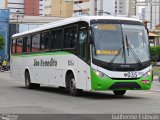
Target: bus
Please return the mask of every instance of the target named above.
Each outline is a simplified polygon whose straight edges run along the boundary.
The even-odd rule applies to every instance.
[[[71,95],[80,95],[84,91],[106,91],[108,90],[113,91],[113,95],[124,95],[127,90],[149,90],[151,87],[153,77],[150,56],[147,29],[142,21],[134,18],[109,16],[83,16],[79,17],[74,17],[46,24],[38,28],[28,31],[16,34],[12,36],[11,55],[11,78],[18,80],[23,80],[27,89],[40,88],[40,85],[45,85],[66,88]]]

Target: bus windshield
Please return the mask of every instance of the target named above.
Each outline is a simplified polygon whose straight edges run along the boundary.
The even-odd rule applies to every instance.
[[[142,63],[150,60],[149,49],[149,45],[147,32],[144,26],[142,25],[121,24],[109,24],[95,23],[97,24],[92,24],[92,31],[94,38],[93,57],[94,59],[105,62],[111,63],[124,64],[131,64]]]

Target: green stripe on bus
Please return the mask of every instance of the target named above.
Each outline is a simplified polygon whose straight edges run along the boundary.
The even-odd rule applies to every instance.
[[[66,52],[37,52],[39,53],[34,53],[26,54],[28,53],[24,54],[20,54],[10,55],[13,57],[27,57],[40,56],[44,56],[57,55],[68,55],[72,53]]]

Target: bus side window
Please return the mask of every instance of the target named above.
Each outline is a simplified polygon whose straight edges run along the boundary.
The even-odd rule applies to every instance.
[[[44,32],[46,33],[42,33],[41,36],[41,51],[48,51],[50,48],[50,40],[49,42],[50,38],[49,40],[50,34],[50,32]]]
[[[26,52],[29,52],[27,53],[31,52],[31,38],[32,37],[28,36],[27,43],[26,47],[27,46],[26,50],[27,48]]]
[[[14,54],[16,53],[16,39],[13,39],[12,42],[12,52],[11,50],[12,54]]]
[[[87,55],[86,56],[87,53],[87,41],[88,43],[87,38],[88,38],[87,35],[88,35],[87,30],[85,31],[80,31],[79,36],[79,54],[82,58],[86,60],[87,58],[86,59]]]
[[[17,39],[16,52],[16,53],[20,53],[18,54],[22,53],[23,43],[23,38],[18,38],[20,39]]]
[[[40,34],[35,34],[37,35],[33,35],[32,38],[32,52],[39,52],[40,50]]]
[[[23,46],[22,50],[23,52],[27,52],[27,41],[28,37],[24,37],[23,40]]]
[[[62,49],[62,43],[63,39],[62,41],[63,37],[63,30],[61,29],[56,29],[58,30],[54,30],[50,33],[52,34],[51,37],[51,49],[53,50],[58,49]]]
[[[64,48],[75,48],[76,47],[77,37],[78,31],[77,26],[71,26],[73,27],[68,27],[64,29],[64,40],[63,44]]]

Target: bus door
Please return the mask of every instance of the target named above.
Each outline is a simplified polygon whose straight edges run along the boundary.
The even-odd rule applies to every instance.
[[[86,82],[87,78],[87,71],[88,73],[87,69],[87,65],[88,67],[87,62],[87,55],[88,57],[87,53],[88,55],[87,44],[88,46],[87,41],[88,43],[87,37],[88,39],[87,34],[88,34],[87,30],[84,30],[79,32],[78,51],[79,51],[78,53],[80,60],[79,58],[78,65],[78,72],[79,78],[78,76],[79,80],[78,78],[78,83],[80,86],[78,87],[85,89],[87,88],[87,80]]]

